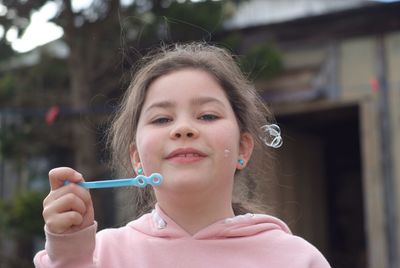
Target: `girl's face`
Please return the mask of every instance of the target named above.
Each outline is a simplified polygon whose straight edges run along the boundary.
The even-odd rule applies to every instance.
[[[162,185],[155,188],[156,192],[163,191],[167,193],[193,193],[197,191],[204,193],[219,192],[224,189],[231,192],[235,170],[244,168],[251,154],[253,147],[253,139],[249,133],[240,134],[238,124],[230,103],[221,87],[211,75],[204,71],[195,69],[183,69],[160,77],[153,82],[148,89],[146,97],[138,124],[136,139],[136,146],[131,147],[131,160],[134,168],[142,167],[146,176],[156,171],[164,176],[164,181]],[[239,159],[244,159],[244,164],[237,163]]]

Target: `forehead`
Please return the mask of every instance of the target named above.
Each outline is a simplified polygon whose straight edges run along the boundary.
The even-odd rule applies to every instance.
[[[195,69],[182,69],[162,76],[153,81],[148,88],[144,104],[144,108],[154,102],[159,101],[163,101],[167,99],[176,101],[177,100],[182,100],[190,98],[214,98],[230,106],[230,104],[224,89],[223,89],[214,76],[203,70]]]

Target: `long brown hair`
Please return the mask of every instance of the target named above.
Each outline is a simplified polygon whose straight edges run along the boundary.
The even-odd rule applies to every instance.
[[[262,155],[268,151],[261,138],[263,134],[259,128],[273,119],[269,110],[258,95],[254,87],[242,73],[233,56],[225,49],[203,43],[197,43],[177,44],[155,50],[144,58],[139,64],[140,68],[136,72],[123,98],[109,131],[108,140],[112,166],[119,176],[132,176],[133,170],[130,162],[129,147],[135,144],[137,126],[148,88],[153,81],[162,76],[175,71],[187,68],[203,70],[212,75],[224,90],[236,116],[241,133],[250,132],[255,141],[255,154],[260,151]],[[154,195],[151,187],[137,191],[136,198],[136,210],[140,209],[139,215],[145,212],[156,203]],[[235,190],[234,198],[240,199],[232,203],[235,214],[241,214],[247,212],[255,212],[249,206],[249,196],[243,195],[244,190]],[[251,172],[247,171],[245,176],[236,173],[235,184],[243,189],[243,180],[251,180],[254,186],[255,180],[248,177]]]

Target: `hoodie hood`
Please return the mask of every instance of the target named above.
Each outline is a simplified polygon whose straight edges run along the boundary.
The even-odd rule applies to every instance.
[[[260,214],[253,214],[249,213],[218,221],[206,227],[193,235],[189,234],[164,213],[157,204],[151,213],[144,215],[139,219],[128,224],[128,226],[140,232],[149,236],[156,237],[174,239],[185,238],[183,237],[191,238],[196,240],[221,239],[239,237],[248,237],[256,235],[263,232],[274,231],[281,231],[290,235],[291,233],[287,225],[282,221],[272,216]]]

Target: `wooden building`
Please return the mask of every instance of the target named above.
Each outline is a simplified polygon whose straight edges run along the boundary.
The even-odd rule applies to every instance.
[[[400,3],[362,6],[358,8],[283,22],[240,29],[241,50],[245,51],[257,44],[274,43],[283,55],[284,71],[276,79],[265,81],[260,76],[256,84],[266,101],[270,105],[283,132],[284,146],[278,150],[279,158],[277,182],[266,182],[260,191],[266,202],[274,207],[274,213],[286,220],[294,233],[305,237],[319,248],[327,257],[333,267],[366,267],[371,268],[400,267],[400,84]]]

